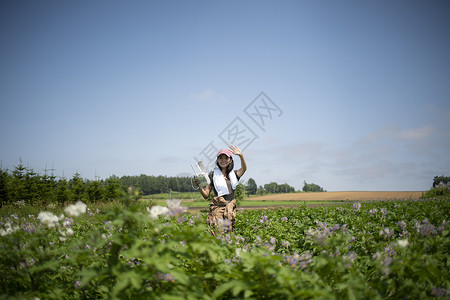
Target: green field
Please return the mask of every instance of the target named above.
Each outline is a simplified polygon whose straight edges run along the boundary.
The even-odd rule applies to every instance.
[[[173,191],[170,193],[163,193],[148,195],[142,196],[143,201],[144,200],[150,200],[155,201],[171,199],[189,200],[196,201],[206,201],[200,194],[198,191],[194,192],[177,192]],[[254,198],[262,196],[260,195],[251,195],[244,198],[248,200]],[[267,196],[274,195],[279,195],[277,194],[267,194]],[[293,194],[297,194],[295,193],[290,193]]]
[[[288,201],[281,201],[259,200],[244,200],[239,203],[238,207],[255,206],[267,207],[284,206],[300,206],[305,204],[309,205],[326,204],[339,203],[343,203],[343,201],[307,201],[309,202],[301,201],[294,201],[296,200]],[[182,201],[182,206],[189,207],[203,207],[207,208],[209,206],[209,202],[205,200],[201,201],[193,201],[189,202],[187,201]],[[158,200],[153,203],[162,206],[166,206],[166,200]],[[144,203],[147,200],[143,200]]]
[[[448,299],[450,292],[448,261],[450,198],[443,199],[353,202],[346,201],[325,207],[308,208],[304,206],[291,208],[243,210],[238,212],[233,232],[226,232],[226,227],[219,224],[213,228],[206,225],[206,213],[186,214],[174,201],[165,213],[156,206],[153,213],[147,210],[148,204],[166,204],[154,201],[90,203],[80,211],[79,205],[31,207],[23,204],[14,204],[0,209],[0,270],[1,274],[0,299],[254,299],[437,299]],[[267,207],[272,203],[285,203],[279,200],[258,202]],[[204,202],[181,202],[191,203],[208,204]]]
[[[141,201],[142,205],[148,204],[149,205],[154,204],[162,206],[166,206],[166,200],[171,199],[180,199],[183,207],[202,207],[207,208],[209,205],[209,201],[204,199],[198,192],[189,192],[183,193],[174,192],[170,193],[164,193],[142,196]],[[252,195],[239,202],[237,207],[262,206],[260,207],[291,206],[300,206],[305,204],[310,205],[322,205],[342,203],[346,201],[340,200],[314,200],[310,201],[298,200],[251,200],[254,198],[261,197],[257,195]]]

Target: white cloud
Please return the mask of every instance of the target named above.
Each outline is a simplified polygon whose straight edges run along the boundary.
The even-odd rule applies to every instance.
[[[433,131],[433,127],[429,125],[421,127],[412,129],[399,130],[396,132],[394,132],[394,137],[405,140],[421,140],[429,138],[432,135]]]
[[[401,175],[411,175],[416,169],[416,165],[410,162],[402,163],[398,163],[390,161],[385,160],[383,161],[371,161],[367,163],[362,162],[346,168],[342,168],[337,170],[334,170],[334,174],[340,177],[348,177],[352,178],[356,182],[365,182],[383,179],[388,178],[397,178]]]
[[[427,125],[417,128],[400,129],[396,127],[386,127],[372,133],[360,139],[359,143],[366,143],[375,142],[380,140],[384,138],[392,138],[397,140],[416,141],[422,141],[429,138],[434,133],[434,129],[431,125]]]

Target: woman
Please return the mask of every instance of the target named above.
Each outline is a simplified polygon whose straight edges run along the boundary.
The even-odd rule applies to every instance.
[[[220,224],[223,229],[227,231],[232,231],[232,227],[235,222],[236,210],[236,202],[234,192],[239,180],[247,169],[247,166],[242,151],[237,147],[231,144],[230,149],[223,149],[218,152],[216,163],[217,167],[209,175],[210,181],[211,183],[204,188],[199,188],[201,194],[206,200],[212,191],[214,191],[215,197],[211,200],[209,212],[207,219],[207,223],[211,226],[216,226]],[[239,155],[241,162],[241,168],[234,171],[234,164],[232,154]],[[199,186],[200,182],[196,179],[194,182],[196,186]]]

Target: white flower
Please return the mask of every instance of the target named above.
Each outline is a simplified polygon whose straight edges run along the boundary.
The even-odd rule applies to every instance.
[[[85,204],[81,201],[77,201],[76,204],[72,204],[68,206],[65,208],[65,212],[72,217],[75,217],[80,215],[81,214],[86,213],[87,205]]]
[[[169,210],[167,214],[168,216],[172,217],[176,216],[180,216],[185,212],[187,211],[187,208],[181,206],[181,200],[177,199],[173,199],[171,200],[166,200],[167,207]]]
[[[147,211],[149,212],[149,216],[153,219],[157,219],[160,215],[166,215],[169,211],[170,210],[166,207],[160,206],[154,205],[156,206],[152,206],[152,207],[150,210],[147,206]]]
[[[224,231],[227,232],[231,230],[231,228],[232,222],[227,219],[218,219],[217,222],[218,227],[220,231]]]
[[[398,240],[398,242],[399,246],[403,247],[407,247],[409,244],[408,240],[406,239],[404,240]]]
[[[74,232],[73,231],[73,230],[69,228],[68,230],[67,228],[67,234],[68,236],[72,236]]]
[[[59,220],[59,219],[57,216],[50,212],[44,212],[46,211],[42,212],[41,211],[38,215],[38,219],[42,222],[40,223],[46,224],[49,228],[54,227],[55,227]]]
[[[8,221],[5,225],[6,230],[4,229],[0,229],[0,235],[3,236],[11,234],[11,233],[16,231],[20,228],[16,226],[13,229],[11,225]]]
[[[167,207],[170,209],[175,208],[177,208],[181,207],[181,200],[177,199],[173,199],[171,200],[166,200]]]
[[[236,256],[239,257],[241,256],[241,253],[242,249],[240,248],[236,248],[235,251]]]

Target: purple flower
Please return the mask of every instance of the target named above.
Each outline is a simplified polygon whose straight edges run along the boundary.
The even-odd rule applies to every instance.
[[[71,228],[73,226],[74,222],[75,221],[71,218],[65,218],[63,222],[63,226],[66,228]]]
[[[444,219],[441,225],[442,226],[439,226],[437,230],[440,232],[442,232],[450,222],[445,220]]]
[[[388,258],[387,256],[383,263],[386,267],[387,266],[391,265],[393,260],[392,257],[388,256]]]
[[[361,207],[361,203],[356,203],[352,205],[352,209],[356,212],[359,212]]]
[[[370,208],[369,213],[371,216],[377,213],[378,211],[378,209],[376,208],[372,208],[374,209],[371,209]]]
[[[175,279],[173,275],[171,274],[167,274],[159,272],[155,275],[155,278],[160,281],[173,282],[175,282]]]
[[[88,217],[89,215],[90,217],[94,216],[94,212],[93,214],[89,208],[87,208]]]
[[[337,224],[335,224],[331,229],[331,231],[336,231],[340,229],[340,226]]]
[[[421,222],[423,223],[416,222],[414,227],[416,228],[418,234],[425,237],[431,235],[436,235],[437,233],[436,229],[434,225],[430,223],[428,219],[426,219]]]
[[[268,243],[267,242],[264,246],[264,248],[270,250],[271,251],[275,250],[275,245],[272,245]]]
[[[390,230],[389,228],[385,228],[384,230],[380,231],[380,235],[384,237],[386,239],[388,239],[394,237],[394,229]]]
[[[398,224],[401,228],[403,230],[405,230],[407,226],[407,223],[403,220],[401,221],[399,221]]]
[[[260,236],[256,236],[255,241],[255,245],[257,246],[261,246],[262,240]]]
[[[26,223],[22,225],[22,229],[25,231],[23,232],[32,233],[36,232],[36,228],[34,224],[32,223]]]
[[[261,223],[263,224],[268,221],[268,217],[264,215],[264,216],[261,217],[260,222]]]
[[[353,262],[355,259],[356,261],[356,253],[352,251],[350,252],[349,252],[347,256],[349,260]]]
[[[450,290],[448,290],[444,288],[432,288],[431,292],[434,297],[442,297],[450,294]]]
[[[384,253],[389,257],[391,257],[397,254],[397,253],[392,247],[388,246],[387,245],[384,249]]]
[[[281,242],[281,246],[284,248],[288,248],[290,244],[288,241],[286,241],[282,240]]]
[[[82,284],[80,280],[77,280],[74,285],[74,286],[76,289],[80,289]]]

